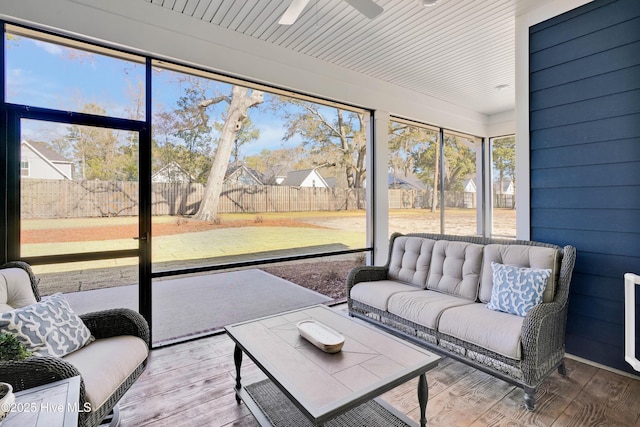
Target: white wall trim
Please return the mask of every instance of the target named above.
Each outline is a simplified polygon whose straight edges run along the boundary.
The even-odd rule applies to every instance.
[[[370,265],[385,265],[388,255],[389,220],[388,173],[388,161],[389,157],[388,142],[388,133],[390,118],[390,114],[385,111],[378,110],[375,114],[374,131],[375,141],[376,145],[373,158],[372,169],[367,169],[375,172],[375,178],[376,182],[374,200],[376,202],[368,206],[373,206],[371,213],[375,219],[372,227],[367,227],[368,230],[372,230],[375,239],[373,242],[373,258],[367,263]]]
[[[516,131],[516,120],[515,110],[505,112],[491,115],[488,119],[487,126],[487,136],[491,138],[495,137],[513,135]]]

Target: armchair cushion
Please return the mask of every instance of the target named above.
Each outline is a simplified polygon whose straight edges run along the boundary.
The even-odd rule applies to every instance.
[[[31,283],[29,275],[26,271],[20,268],[6,268],[0,270],[0,313],[7,312],[16,308],[22,308],[37,302],[31,287]]]
[[[79,317],[75,314],[62,294],[55,294],[37,303],[0,314],[0,331],[14,333],[27,347],[35,356],[53,356],[62,357],[81,348],[93,340],[91,333]]]
[[[128,381],[135,370],[144,362],[148,355],[148,348],[144,340],[133,336],[118,336],[96,340],[79,350],[62,358],[77,368],[81,375],[85,386],[86,399],[94,410],[102,406],[109,398],[124,382]]]

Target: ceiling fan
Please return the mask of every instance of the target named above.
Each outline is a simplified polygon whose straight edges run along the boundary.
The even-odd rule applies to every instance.
[[[382,13],[384,9],[371,0],[343,0],[371,20]],[[300,15],[305,7],[309,2],[311,0],[292,0],[290,5],[282,16],[279,21],[279,25],[292,25]]]

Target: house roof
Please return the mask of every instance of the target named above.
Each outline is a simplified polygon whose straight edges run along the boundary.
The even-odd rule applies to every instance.
[[[502,193],[506,193],[510,191],[513,192],[511,187],[513,182],[511,179],[507,179],[502,181],[502,188],[500,188],[500,181],[494,181],[493,186],[495,191],[499,191]]]
[[[185,177],[187,177],[193,181],[195,181],[196,178],[179,165],[176,161],[172,161],[167,164],[161,168],[152,175],[152,180],[157,177],[161,176],[166,173],[171,172],[175,172],[179,173]]]
[[[283,186],[288,186],[297,187],[301,185],[307,177],[315,171],[315,172],[318,177],[322,182],[322,186],[329,187],[328,183],[325,180],[319,172],[315,169],[306,169],[304,170],[288,171],[286,178],[279,184]]]
[[[475,178],[468,178],[470,179],[466,179],[463,183],[463,191],[468,192],[476,192],[477,188],[475,180]]]
[[[45,158],[50,161],[56,163],[65,163],[72,164],[73,162],[63,156],[52,149],[47,144],[43,142],[29,141],[22,141],[29,145],[38,152]]]
[[[49,165],[51,169],[57,172],[62,178],[72,180],[72,176],[61,169],[56,165],[63,165],[61,164],[71,165],[74,163],[61,155],[50,148],[46,143],[29,141],[23,140],[21,144],[29,148],[36,156],[40,157],[43,161]]]
[[[229,165],[225,174],[225,179],[227,179],[242,172],[249,175],[255,181],[260,184],[266,184],[267,179],[263,174],[254,169],[249,167],[242,163],[238,163]]]
[[[388,177],[388,183],[389,187],[409,187],[418,190],[426,190],[427,187],[420,179],[413,175],[409,176],[406,176],[396,172],[389,172]]]

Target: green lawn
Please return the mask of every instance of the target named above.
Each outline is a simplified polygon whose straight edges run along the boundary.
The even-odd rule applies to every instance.
[[[264,254],[275,253],[302,248],[299,253],[311,253],[334,249],[361,248],[366,246],[365,211],[357,211],[224,214],[220,217],[222,227],[210,230],[158,236],[153,238],[152,257],[154,264],[173,263],[203,259],[239,257],[257,253]],[[76,241],[60,243],[33,243],[22,245],[22,256],[28,256],[78,253],[137,248],[137,242],[130,238],[93,241]],[[393,209],[389,215],[389,232],[440,232],[440,212],[421,209]],[[90,218],[22,221],[23,230],[74,230],[108,226],[131,226],[137,224],[137,217],[117,217],[113,218]],[[445,218],[445,232],[453,234],[474,234],[477,230],[475,209],[448,209]],[[138,264],[137,258],[108,260],[43,266],[37,266],[38,272],[55,272]],[[494,213],[494,229],[497,234],[508,236],[515,233],[515,210],[497,209]],[[153,226],[176,224],[184,219],[172,216],[153,217]],[[265,226],[268,221],[290,221],[309,224],[314,227],[281,226]]]

